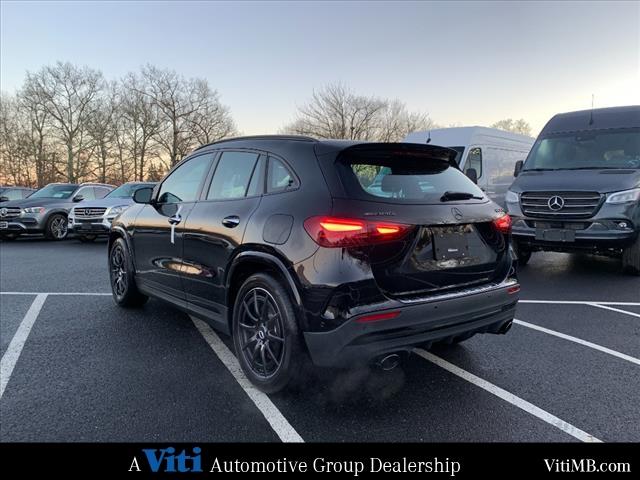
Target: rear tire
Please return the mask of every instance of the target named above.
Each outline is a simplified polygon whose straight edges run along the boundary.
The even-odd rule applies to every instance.
[[[294,385],[300,379],[300,375],[306,362],[307,356],[300,333],[294,307],[288,291],[278,280],[266,273],[259,273],[249,277],[240,288],[234,302],[232,324],[232,335],[237,358],[247,378],[259,389],[267,393],[273,393]]]
[[[133,308],[142,306],[147,302],[148,297],[140,292],[137,287],[135,280],[133,262],[126,243],[123,238],[118,238],[113,243],[109,252],[109,266],[110,280],[114,301],[120,306],[126,308]]]
[[[48,218],[45,228],[45,237],[50,240],[55,240],[57,241],[65,239],[68,233],[67,226],[67,217],[62,214],[53,214]]]
[[[624,249],[622,259],[623,272],[633,275],[640,276],[640,233],[634,243],[630,246]]]
[[[532,252],[529,250],[523,247],[518,243],[514,241],[514,247],[517,256],[518,266],[526,266],[531,258]]]
[[[83,243],[91,243],[95,241],[97,237],[97,235],[80,235],[79,237],[78,235],[78,240]]]

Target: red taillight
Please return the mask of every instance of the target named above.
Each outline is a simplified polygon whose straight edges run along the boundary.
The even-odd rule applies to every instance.
[[[500,233],[507,234],[511,233],[511,229],[512,223],[511,217],[507,214],[493,220],[493,224]]]
[[[315,242],[324,247],[342,247],[359,246],[398,239],[402,237],[414,227],[408,225],[385,222],[376,222],[350,218],[315,216],[307,219],[304,223],[304,228]]]
[[[364,323],[373,322],[392,319],[398,317],[401,312],[399,311],[392,311],[390,312],[378,313],[364,316],[357,319],[356,321],[359,323]]]
[[[520,285],[517,285],[510,287],[507,289],[507,293],[510,294],[514,294],[519,292],[521,288],[520,289]]]

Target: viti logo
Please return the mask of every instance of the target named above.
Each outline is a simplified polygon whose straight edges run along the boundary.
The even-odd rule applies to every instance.
[[[173,473],[202,472],[201,463],[201,448],[197,447],[193,448],[191,453],[187,454],[186,448],[176,454],[176,448],[170,447],[160,449],[142,449],[150,471],[156,473]],[[136,456],[134,458],[128,471],[143,471]]]

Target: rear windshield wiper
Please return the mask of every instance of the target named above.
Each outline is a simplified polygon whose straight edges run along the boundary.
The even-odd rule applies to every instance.
[[[440,202],[445,202],[459,200],[463,200],[476,199],[481,200],[485,198],[483,197],[474,195],[473,193],[467,192],[446,191],[440,198]]]

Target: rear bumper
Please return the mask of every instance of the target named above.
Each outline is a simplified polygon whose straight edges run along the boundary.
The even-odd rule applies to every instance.
[[[510,280],[500,284],[468,291],[458,295],[443,296],[433,299],[419,299],[408,302],[398,302],[392,307],[374,313],[400,312],[399,316],[389,320],[360,323],[358,319],[375,312],[358,315],[335,329],[327,332],[305,332],[304,337],[312,360],[316,365],[329,367],[352,366],[366,363],[381,355],[402,351],[407,351],[417,346],[439,341],[445,341],[467,333],[497,333],[504,324],[513,320],[519,294],[508,291],[519,285],[516,280]]]

